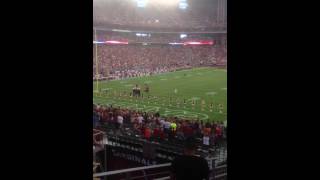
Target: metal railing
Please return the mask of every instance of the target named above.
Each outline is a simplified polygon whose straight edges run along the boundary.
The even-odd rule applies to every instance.
[[[214,178],[211,179],[214,180],[222,180],[227,179],[227,165],[223,165],[215,167],[214,172]]]
[[[119,174],[125,174],[125,180],[129,180],[141,178],[147,179],[147,177],[158,175],[166,175],[163,177],[154,178],[154,180],[169,180],[170,178],[169,172],[168,171],[160,172],[161,173],[146,174],[145,170],[159,168],[167,167],[171,166],[171,163],[165,163],[163,164],[155,165],[139,167],[126,169],[110,171],[109,172],[95,173],[93,176],[94,178],[98,177],[102,177],[114,175]],[[223,180],[227,179],[227,165],[222,165],[214,168],[214,176],[210,177],[210,180]],[[130,177],[130,172],[134,172],[135,171],[142,171],[143,173],[143,175],[141,176]]]
[[[163,164],[155,165],[139,167],[126,169],[110,171],[106,172],[98,173],[93,174],[93,177],[102,177],[114,175],[119,174],[125,174],[125,179],[127,180],[132,179],[145,178],[150,176],[161,175],[168,175],[169,173],[170,172],[166,171],[159,173],[147,174],[146,175],[145,170],[159,168],[167,167],[171,166],[171,163],[165,163]],[[143,175],[141,176],[132,177],[131,178],[130,173],[133,172],[136,171],[142,171],[143,173]]]
[[[112,175],[117,176],[122,176],[122,178],[117,178],[119,179],[123,179],[127,180],[132,179],[151,179],[152,176],[154,180],[155,179],[160,179],[158,180],[166,179],[170,179],[170,173],[168,169],[164,169],[159,172],[156,168],[163,168],[168,167],[172,164],[170,163],[164,163],[166,164],[153,165],[149,166],[145,166],[133,168],[119,170],[103,172],[94,174],[93,177],[97,178],[98,177],[102,177],[107,178],[105,177],[110,176],[111,180]],[[96,145],[102,145],[109,144],[114,141],[120,143],[118,146],[121,144],[120,139],[125,137],[120,136],[116,136],[116,137],[111,136],[108,138],[106,137],[108,133],[106,133],[100,130],[94,129],[93,135],[95,142],[96,140]],[[210,180],[222,180],[227,179],[227,165],[217,165],[221,163],[216,164],[214,160],[211,164],[212,164],[212,170],[210,174]],[[137,139],[131,136],[132,140],[130,142],[134,140],[138,141],[139,139],[140,138]],[[145,171],[149,169],[155,169],[153,170],[149,170],[148,173]],[[156,173],[154,172],[149,172],[150,171],[157,171]],[[130,173],[136,171],[136,173],[135,173],[130,174]],[[106,168],[106,164],[104,164],[104,165]],[[103,169],[106,171],[105,167]],[[223,158],[223,160],[227,160],[225,159]],[[107,161],[105,158],[105,162]],[[135,176],[131,175],[135,174]],[[112,139],[115,138],[117,139]]]

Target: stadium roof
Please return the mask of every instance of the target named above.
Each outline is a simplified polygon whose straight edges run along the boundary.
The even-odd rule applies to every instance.
[[[190,31],[194,30],[205,31],[214,29],[220,31],[226,29],[227,0],[93,0],[93,17],[94,27],[120,29],[127,29],[140,31],[141,29],[146,30],[151,30],[170,31],[172,28],[175,31],[184,31],[182,30]],[[139,6],[142,4],[145,3],[143,6]]]

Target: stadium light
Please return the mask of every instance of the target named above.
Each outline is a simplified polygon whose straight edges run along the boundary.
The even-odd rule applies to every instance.
[[[128,44],[128,42],[118,41],[107,41],[104,43],[109,44]]]
[[[188,4],[184,2],[180,2],[179,4],[179,8],[182,9],[186,9],[188,6]]]
[[[93,44],[104,44],[104,42],[98,41],[93,41]]]
[[[201,43],[199,42],[187,42],[183,44],[187,45],[201,45]]]
[[[112,31],[117,32],[132,32],[128,30],[127,30],[113,29],[112,30]]]
[[[189,42],[184,42],[184,45],[213,45],[213,41],[187,41]]]
[[[177,6],[181,0],[149,0],[148,3],[148,4],[156,6],[160,5],[158,6]]]
[[[180,38],[182,39],[187,37],[187,34],[180,34]]]
[[[168,44],[172,45],[183,45],[185,43],[178,43],[175,42],[171,43]]]
[[[150,34],[140,33],[136,33],[136,36],[140,37],[140,36],[144,37],[149,36],[150,38],[151,35]]]
[[[137,0],[137,7],[146,7],[148,1],[146,0]]]

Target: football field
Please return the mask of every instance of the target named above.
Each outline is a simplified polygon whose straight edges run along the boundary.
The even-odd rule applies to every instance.
[[[227,121],[227,72],[225,69],[207,68],[195,68],[195,69],[179,71],[144,77],[130,78],[122,80],[100,81],[99,84],[100,93],[93,93],[93,103],[105,104],[133,109],[150,112],[159,112],[161,116],[175,116],[190,119],[196,119],[206,121]],[[142,96],[138,98],[130,96],[132,89],[137,84],[141,89]],[[144,92],[144,87],[146,83],[150,87],[149,92]],[[93,84],[93,90],[96,90],[96,81]]]

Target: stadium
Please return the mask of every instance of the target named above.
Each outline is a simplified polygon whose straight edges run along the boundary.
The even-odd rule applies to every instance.
[[[93,175],[93,179],[187,179],[181,173],[185,174],[206,174],[202,177],[188,175],[188,179],[227,179],[227,27],[227,0],[93,0],[93,7]],[[197,157],[193,164],[186,161],[180,165],[182,159],[186,159]],[[196,163],[202,160],[206,161],[197,167]]]

